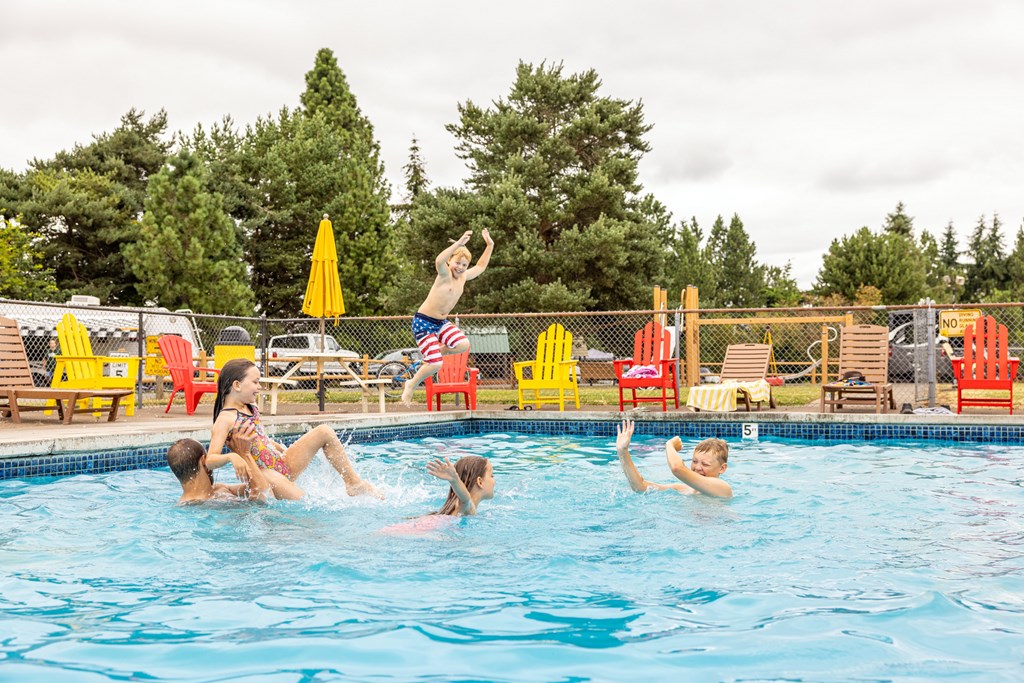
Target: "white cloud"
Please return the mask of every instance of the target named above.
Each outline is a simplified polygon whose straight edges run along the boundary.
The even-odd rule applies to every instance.
[[[0,166],[22,169],[32,157],[44,158],[111,128],[128,108],[167,109],[172,131],[212,123],[228,113],[242,126],[283,106],[296,106],[317,48],[333,48],[365,114],[373,121],[392,185],[399,190],[410,138],[418,135],[433,185],[457,185],[466,174],[444,125],[455,121],[457,103],[471,100],[483,105],[508,94],[517,61],[564,61],[567,72],[596,68],[606,95],[643,101],[653,150],[641,163],[641,181],[679,217],[694,215],[707,227],[717,214],[739,213],[765,261],[778,264],[791,260],[800,283],[809,285],[831,240],[866,224],[876,229],[898,201],[904,201],[918,228],[939,232],[950,219],[965,236],[981,213],[999,212],[1011,232],[1023,219],[1024,141],[1024,50],[1017,34],[1024,23],[1024,5],[1015,0],[822,2],[745,0],[650,2],[629,7],[609,0],[552,3],[533,0],[489,6],[465,1],[361,3],[259,1],[143,3],[8,0],[0,8],[6,104],[0,117]]]

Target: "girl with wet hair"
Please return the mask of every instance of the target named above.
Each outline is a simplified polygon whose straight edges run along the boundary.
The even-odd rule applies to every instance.
[[[427,464],[427,470],[429,474],[450,483],[450,489],[444,505],[434,514],[455,516],[476,514],[479,503],[483,500],[493,499],[495,482],[491,463],[487,458],[476,456],[464,456],[453,465],[446,456],[443,461],[438,459]]]
[[[235,359],[224,364],[218,379],[218,389],[214,407],[214,420],[207,460],[209,468],[217,468],[228,462],[228,456],[221,452],[237,427],[247,422],[253,425],[255,432],[250,448],[250,454],[260,468],[268,473],[275,472],[292,486],[294,497],[302,497],[302,490],[293,483],[321,449],[328,461],[341,476],[349,495],[371,494],[380,497],[375,488],[360,477],[351,463],[335,431],[327,425],[321,425],[308,432],[287,448],[266,435],[260,420],[261,414],[256,405],[261,388],[259,367],[247,359]]]

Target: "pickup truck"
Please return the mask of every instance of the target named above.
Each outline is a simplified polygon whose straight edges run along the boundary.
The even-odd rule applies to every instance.
[[[286,358],[307,352],[321,351],[321,336],[317,333],[300,333],[296,334],[273,336],[269,341],[267,349],[268,357],[268,373],[272,375],[283,375],[294,363],[274,360],[280,358]],[[332,336],[326,335],[323,339],[323,351],[358,357],[360,353],[343,349]],[[316,374],[317,366],[316,362],[305,362],[293,376],[298,378]],[[339,362],[325,362],[324,367],[324,374],[330,376],[336,376],[345,373]]]

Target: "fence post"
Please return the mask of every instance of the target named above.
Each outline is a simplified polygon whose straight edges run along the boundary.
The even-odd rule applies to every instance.
[[[681,344],[681,321],[680,308],[676,308],[674,312],[675,355],[675,386],[676,396],[679,397],[682,381],[682,353],[680,352]]]
[[[929,297],[927,300],[927,319],[928,341],[927,347],[928,359],[927,363],[928,375],[928,406],[933,408],[936,404],[936,392],[937,388],[936,365],[936,348],[935,344],[937,332],[935,325],[935,312],[932,306],[934,302]]]
[[[140,410],[142,407],[142,396],[143,376],[145,368],[146,354],[145,342],[146,334],[144,327],[144,316],[142,311],[138,312],[138,320],[137,345],[139,360],[137,367],[136,390],[136,404]]]
[[[267,375],[268,369],[268,361],[267,357],[268,353],[268,328],[266,315],[263,311],[260,318],[261,367],[260,370],[262,375]]]
[[[697,310],[699,306],[699,295],[697,287],[688,284],[683,295],[683,307],[691,312],[684,313],[684,324],[686,332],[686,381],[688,387],[697,386],[700,382],[700,354],[699,331],[699,314]]]

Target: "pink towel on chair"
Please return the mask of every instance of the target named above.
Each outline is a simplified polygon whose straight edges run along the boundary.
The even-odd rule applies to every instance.
[[[660,373],[655,366],[647,365],[641,365],[637,366],[633,366],[622,375],[626,378],[655,378],[660,376]]]

